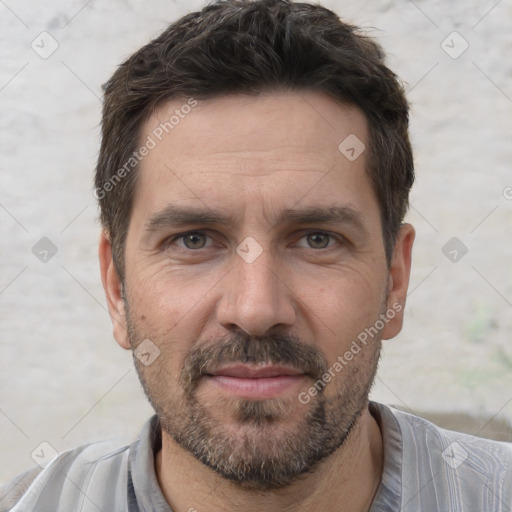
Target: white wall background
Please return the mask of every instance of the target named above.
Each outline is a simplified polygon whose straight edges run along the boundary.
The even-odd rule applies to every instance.
[[[99,275],[96,250],[99,232],[92,180],[99,142],[101,86],[122,60],[180,16],[203,6],[203,1],[66,1],[4,0],[0,2],[1,65],[0,70],[0,266],[0,482],[35,464],[30,454],[44,440],[60,451],[93,440],[119,437],[129,443],[152,412],[141,391],[130,356],[114,342]],[[373,398],[422,411],[469,411],[512,418],[512,187],[512,131],[512,2],[505,0],[416,0],[360,1],[326,0],[322,3],[347,19],[366,26],[389,53],[389,65],[407,82],[412,108],[411,132],[416,154],[417,180],[411,198],[412,207],[407,220],[415,225],[417,234],[405,329],[397,339],[387,342]],[[444,255],[441,248],[454,236],[464,243],[468,252],[455,264]],[[59,251],[44,264],[31,251],[41,237],[48,237]],[[40,41],[44,30],[58,42],[58,49],[45,60],[31,48],[31,42],[43,52],[51,48],[49,40]],[[442,42],[455,30],[465,39],[449,36],[444,46],[453,56],[469,45],[465,53],[454,59],[443,50]]]

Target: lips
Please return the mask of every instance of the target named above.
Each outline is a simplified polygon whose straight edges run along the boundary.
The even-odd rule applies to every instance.
[[[262,399],[271,398],[281,394],[295,386],[306,376],[299,370],[277,365],[269,365],[264,367],[258,366],[251,366],[243,364],[236,364],[223,367],[217,369],[205,376],[209,381],[224,391],[242,398],[251,399]]]
[[[270,365],[265,367],[257,366],[250,366],[243,364],[239,364],[235,365],[231,365],[219,368],[211,372],[210,375],[215,376],[223,376],[244,379],[251,379],[270,378],[284,376],[291,376],[304,375],[301,371],[277,365]]]

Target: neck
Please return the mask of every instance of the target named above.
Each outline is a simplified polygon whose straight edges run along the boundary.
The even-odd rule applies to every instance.
[[[156,456],[155,467],[158,480],[163,493],[174,512],[197,511],[207,510],[211,512],[247,510],[247,512],[308,511],[323,511],[327,509],[346,512],[368,512],[381,480],[383,460],[382,437],[377,423],[366,408],[343,446],[319,464],[312,472],[302,476],[295,482],[283,489],[268,491],[247,490],[223,478],[197,460],[162,431],[162,448]]]

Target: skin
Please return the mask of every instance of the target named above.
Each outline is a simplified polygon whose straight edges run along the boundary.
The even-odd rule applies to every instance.
[[[405,306],[415,229],[407,223],[401,227],[389,268],[386,262],[378,203],[365,169],[365,151],[352,163],[339,152],[338,145],[352,133],[367,145],[367,125],[364,115],[356,106],[340,104],[322,92],[271,92],[254,97],[231,95],[200,102],[142,161],[126,244],[124,291],[114,266],[108,233],[102,233],[99,250],[102,277],[117,342],[125,349],[132,349],[128,329],[137,342],[149,337],[162,352],[154,364],[138,370],[154,387],[162,386],[170,401],[180,408],[180,373],[189,351],[238,331],[259,337],[278,331],[290,334],[321,352],[329,366],[348,350],[353,339],[395,303]],[[383,456],[380,428],[365,406],[344,445],[315,466],[314,470],[283,488],[266,491],[245,488],[223,478],[197,460],[164,431],[162,435],[162,449],[156,456],[155,467],[160,486],[173,511],[229,510],[268,511],[323,510],[368,511],[381,479]],[[235,396],[212,382],[202,378],[196,393],[201,405],[234,440],[248,436],[264,453],[270,436],[238,422],[235,416]],[[354,378],[371,381],[371,367],[380,350],[380,339],[391,339],[400,332],[403,320],[403,307],[350,363],[324,389],[325,398],[334,400],[341,389],[350,389]],[[169,227],[147,232],[148,219],[171,204],[220,210],[233,216],[228,225]],[[349,207],[358,212],[362,227],[347,223],[275,224],[281,210],[330,205]],[[310,388],[314,382],[306,375],[279,393],[285,412],[271,432],[279,441],[295,430],[310,406],[298,404],[297,396]],[[141,132],[141,141],[186,101],[172,100],[157,108]],[[190,250],[181,239],[163,244],[175,235],[192,230],[204,231],[206,247]],[[260,255],[249,264],[235,251],[246,237],[253,237],[263,249]],[[313,244],[307,233],[330,233],[328,248]]]

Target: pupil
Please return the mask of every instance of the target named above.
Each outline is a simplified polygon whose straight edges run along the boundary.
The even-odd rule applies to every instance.
[[[193,247],[191,248],[197,248],[197,246],[198,242],[201,247],[201,235],[197,234],[190,234],[184,239],[191,243],[189,244],[186,243],[187,247],[188,245],[192,245]],[[198,241],[199,239],[199,243]]]
[[[324,234],[317,233],[317,234],[310,235],[312,242],[313,240],[313,245],[317,244],[318,241],[319,243],[319,238],[321,247],[326,247],[327,236]],[[322,245],[321,241],[323,237],[324,242]]]

